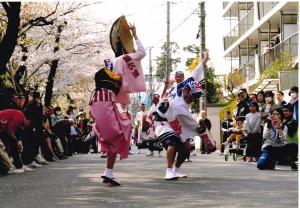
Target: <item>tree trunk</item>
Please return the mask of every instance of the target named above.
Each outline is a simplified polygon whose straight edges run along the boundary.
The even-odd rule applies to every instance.
[[[18,34],[19,30],[20,22],[20,12],[21,2],[2,2],[2,6],[3,6],[7,14],[8,19],[8,23],[7,27],[6,32],[0,44],[0,75],[5,74],[7,70],[6,65],[12,55],[16,45],[17,45]]]
[[[50,106],[51,104],[52,97],[53,93],[53,86],[56,73],[58,67],[59,59],[59,58],[52,60],[50,70],[47,81],[44,104],[46,105],[44,106]],[[59,25],[57,29],[57,34],[55,39],[55,43],[54,52],[55,53],[59,51],[59,45],[61,33],[63,28],[67,23],[65,21],[64,24]]]

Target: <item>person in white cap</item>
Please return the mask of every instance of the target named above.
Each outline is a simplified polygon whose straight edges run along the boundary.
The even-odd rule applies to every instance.
[[[188,104],[189,104],[194,100],[199,99],[203,91],[201,87],[200,88],[200,83],[192,81],[186,84],[182,90],[182,97],[177,97],[169,102],[165,100],[160,104],[156,112],[154,113],[155,129],[156,136],[157,136],[159,141],[167,151],[167,168],[165,178],[167,180],[175,180],[179,178],[185,178],[188,176],[181,172],[180,168],[186,158],[188,150],[190,149],[190,143],[185,139],[195,136],[199,135],[198,128],[198,124],[196,120],[189,110]],[[176,160],[175,167],[174,164],[174,160],[177,152],[178,154]]]
[[[167,89],[169,86],[169,81],[166,81],[165,83],[165,87],[162,94],[162,97],[166,96],[171,99],[175,99],[178,95],[180,97],[182,94],[182,90],[186,84],[192,82],[192,81],[199,82],[201,82],[200,83],[202,87],[205,85],[204,74],[204,69],[209,57],[208,51],[205,51],[203,57],[203,58],[197,66],[193,71],[191,77],[190,77],[186,79],[185,78],[183,71],[176,71],[175,75],[175,79],[176,85],[173,87],[166,93]]]

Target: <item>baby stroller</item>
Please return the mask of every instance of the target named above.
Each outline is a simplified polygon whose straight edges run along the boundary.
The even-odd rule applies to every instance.
[[[234,161],[237,161],[238,157],[242,157],[245,162],[246,160],[246,151],[247,145],[246,140],[244,137],[240,142],[240,146],[238,149],[236,142],[237,141],[233,141],[225,145],[224,155],[225,157],[225,161],[228,161],[229,157],[230,156],[232,155]]]

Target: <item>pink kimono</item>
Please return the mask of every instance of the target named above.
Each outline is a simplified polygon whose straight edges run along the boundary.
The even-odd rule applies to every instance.
[[[131,120],[123,114],[119,112],[116,103],[130,104],[129,93],[136,92],[141,92],[146,90],[144,76],[141,64],[141,60],[146,54],[144,49],[139,40],[136,40],[137,48],[137,52],[123,55],[115,59],[113,70],[114,73],[122,74],[122,84],[119,92],[117,96],[110,90],[102,88],[94,91],[90,100],[90,114],[95,120],[95,126],[94,130],[101,144],[101,152],[111,152],[120,154],[120,159],[124,159],[128,157],[130,141],[131,125]]]

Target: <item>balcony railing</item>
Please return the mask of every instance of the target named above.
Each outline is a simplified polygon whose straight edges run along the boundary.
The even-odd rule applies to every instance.
[[[255,59],[253,59],[253,60],[249,62],[240,68],[233,72],[229,74],[228,79],[229,84],[233,85],[236,87],[240,86],[244,83],[255,79]]]
[[[258,3],[259,5],[258,4],[259,12],[259,19],[261,19],[273,8],[279,3],[277,2],[260,2]]]
[[[223,3],[223,9],[225,9],[230,2],[226,2],[228,1],[224,2]]]
[[[254,18],[254,8],[252,8],[247,14],[246,16],[242,18],[239,22],[224,38],[224,48],[225,50],[230,46],[240,37],[244,34],[253,26]]]
[[[278,58],[280,58],[280,57],[283,51],[284,52],[290,54],[294,57],[297,57],[298,55],[298,32],[295,33],[295,34],[283,41],[271,49],[270,49],[265,53],[260,56],[260,68],[261,72],[269,66]]]

